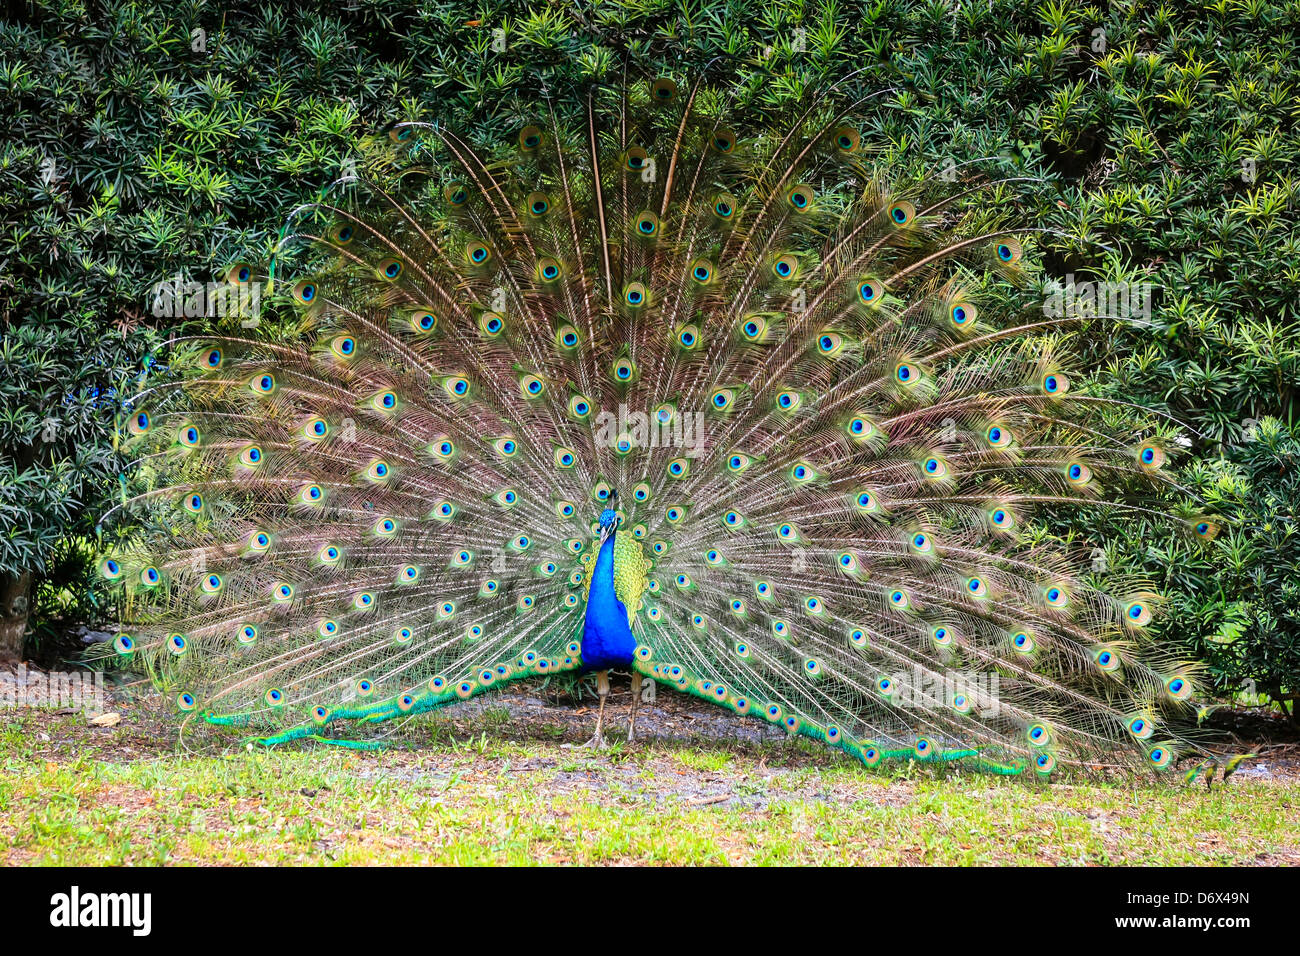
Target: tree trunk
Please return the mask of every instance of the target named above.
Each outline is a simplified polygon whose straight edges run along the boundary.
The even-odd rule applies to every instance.
[[[0,659],[21,659],[29,612],[32,577],[30,572],[24,571],[16,575],[6,573],[0,575]]]

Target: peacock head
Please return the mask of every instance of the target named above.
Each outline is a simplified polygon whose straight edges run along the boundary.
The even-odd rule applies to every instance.
[[[598,523],[602,542],[607,537],[615,532],[618,524],[618,514],[614,507],[606,507],[599,516]],[[616,502],[617,492],[612,490],[608,498],[608,503],[613,506]]]

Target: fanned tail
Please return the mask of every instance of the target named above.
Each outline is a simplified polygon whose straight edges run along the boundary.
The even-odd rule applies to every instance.
[[[375,165],[395,164],[399,174],[298,211],[274,267],[278,289],[297,308],[308,349],[243,338],[212,338],[182,351],[193,373],[138,408],[124,430],[141,454],[132,506],[152,516],[148,545],[105,560],[105,577],[127,585],[137,630],[117,637],[116,653],[145,661],[187,714],[258,729],[267,744],[319,737],[346,723],[381,721],[460,700],[524,677],[583,668],[580,638],[598,514],[617,489],[622,529],[647,558],[632,604],[635,669],[648,678],[841,749],[870,766],[886,758],[968,762],[997,773],[1049,772],[1060,763],[1169,765],[1202,749],[1188,728],[1200,670],[1164,647],[1150,626],[1160,604],[1149,582],[1091,572],[1088,546],[1051,535],[1052,513],[1077,506],[1137,507],[1173,451],[1171,426],[1156,419],[1136,442],[1114,438],[1071,374],[1068,318],[996,311],[1034,276],[1023,255],[1035,232],[1016,220],[1016,175],[906,184],[869,165],[861,131],[823,101],[778,131],[748,130],[729,118],[725,92],[662,78],[624,91],[593,91],[573,119],[547,103],[510,143],[487,144],[439,128],[399,125]],[[1213,520],[1169,518],[1197,537],[1213,537]],[[256,281],[258,266],[238,263],[231,282]]]

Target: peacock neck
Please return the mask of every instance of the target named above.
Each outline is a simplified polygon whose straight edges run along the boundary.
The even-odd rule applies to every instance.
[[[601,670],[614,666],[626,666],[632,663],[635,644],[628,622],[626,607],[615,592],[615,536],[611,533],[601,545],[592,574],[592,582],[586,610],[582,643],[582,656],[585,669]]]

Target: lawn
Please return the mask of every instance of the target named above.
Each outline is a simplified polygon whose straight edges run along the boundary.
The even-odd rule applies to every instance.
[[[691,702],[663,701],[639,719],[648,739],[597,753],[572,746],[589,730],[590,711],[520,696],[423,718],[400,727],[385,750],[360,752],[320,746],[265,752],[182,752],[173,732],[145,706],[113,705],[124,719],[114,727],[93,727],[79,714],[8,710],[0,739],[0,865],[18,864],[575,863],[654,864],[1300,864],[1300,788],[1294,775],[1248,768],[1225,788],[1067,779],[1049,785],[906,765],[874,773],[805,741],[789,742],[692,708]]]

